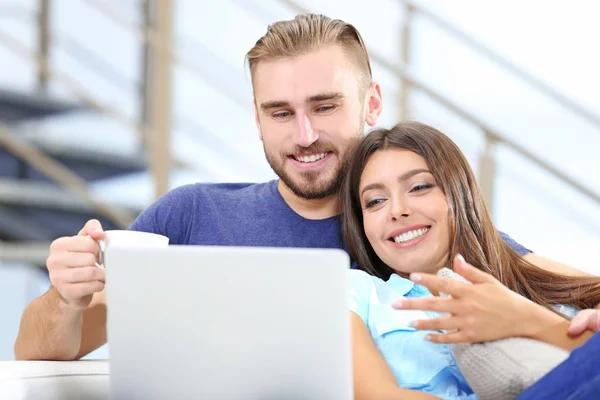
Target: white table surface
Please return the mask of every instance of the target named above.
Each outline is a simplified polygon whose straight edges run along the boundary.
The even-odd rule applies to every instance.
[[[109,369],[107,360],[83,360],[66,362],[46,361],[0,361],[0,399],[5,400],[98,400],[109,400]]]

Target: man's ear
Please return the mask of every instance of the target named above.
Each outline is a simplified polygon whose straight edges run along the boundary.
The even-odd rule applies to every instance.
[[[383,105],[381,89],[380,85],[376,82],[372,82],[367,92],[367,95],[365,103],[366,110],[365,111],[365,122],[371,127],[375,126],[382,111]]]

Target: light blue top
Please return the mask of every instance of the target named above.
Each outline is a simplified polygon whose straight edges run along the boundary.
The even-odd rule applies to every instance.
[[[358,315],[366,324],[376,345],[390,367],[400,387],[425,392],[446,399],[478,399],[457,366],[449,345],[431,343],[424,338],[428,331],[417,331],[409,325],[411,321],[438,317],[440,315],[432,312],[409,310],[396,310],[391,307],[391,303],[401,298],[432,297],[431,293],[425,288],[395,274],[385,281],[359,270],[349,270],[350,309]]]

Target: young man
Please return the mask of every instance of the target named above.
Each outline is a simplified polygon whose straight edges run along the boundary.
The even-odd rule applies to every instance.
[[[142,213],[130,229],[158,233],[168,236],[172,244],[343,248],[338,217],[337,193],[351,148],[364,135],[365,125],[374,126],[382,110],[381,86],[373,82],[368,54],[359,33],[352,25],[318,15],[302,15],[292,20],[275,23],[247,54],[254,92],[256,122],[267,160],[280,179],[260,184],[199,184],[180,187],[168,193]],[[47,262],[52,286],[48,292],[33,301],[25,310],[15,348],[17,359],[43,359],[70,360],[82,357],[106,343],[106,305],[104,291],[104,270],[95,267],[98,240],[104,236],[98,221],[89,221],[77,236],[60,238],[53,242]],[[544,268],[564,270],[569,268],[535,256],[505,235],[506,241],[522,255]]]

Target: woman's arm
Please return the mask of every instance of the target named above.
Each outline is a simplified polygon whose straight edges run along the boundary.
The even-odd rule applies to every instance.
[[[424,393],[400,388],[398,385],[392,372],[374,343],[367,327],[363,320],[355,313],[351,312],[352,345],[353,351],[354,386],[354,396],[355,400],[385,400],[390,399],[425,400],[433,400],[440,398]]]
[[[575,338],[568,335],[569,322],[551,311],[511,291],[489,274],[475,268],[457,257],[454,264],[454,270],[473,284],[469,284],[428,274],[412,274],[411,279],[428,288],[432,292],[444,293],[451,296],[450,298],[435,298],[403,299],[393,305],[397,309],[406,309],[428,310],[448,314],[444,317],[413,322],[413,327],[420,330],[445,330],[450,332],[441,334],[430,334],[431,341],[438,343],[471,343],[492,341],[510,337],[527,337],[554,345],[570,351],[584,343],[593,335],[589,331]]]

